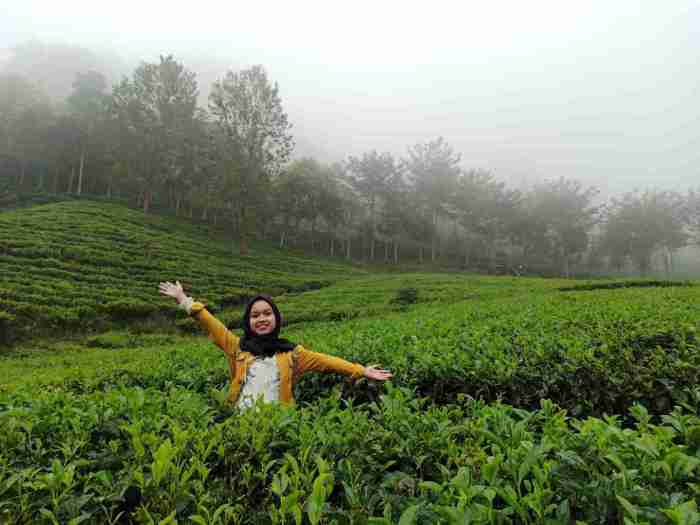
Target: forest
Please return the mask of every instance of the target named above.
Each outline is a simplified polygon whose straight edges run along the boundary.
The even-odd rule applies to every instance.
[[[522,187],[511,186],[486,169],[465,167],[465,153],[457,151],[442,137],[427,137],[425,141],[408,145],[402,157],[383,150],[380,142],[375,149],[331,163],[295,154],[293,128],[284,107],[280,87],[261,65],[225,71],[210,85],[200,86],[196,72],[170,54],[154,62],[141,62],[134,70],[115,79],[114,68],[82,48],[28,42],[15,48],[13,57],[0,70],[0,206],[13,207],[34,195],[95,196],[127,203],[149,214],[155,210],[228,228],[242,256],[248,252],[249,239],[265,239],[313,253],[375,263],[444,266],[484,272],[560,276],[672,273],[677,251],[700,242],[700,189],[676,190],[649,188],[612,196],[602,196],[598,189],[563,175]],[[61,74],[51,75],[50,64]]]

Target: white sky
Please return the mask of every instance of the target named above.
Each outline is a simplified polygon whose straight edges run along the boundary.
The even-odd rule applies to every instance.
[[[295,128],[301,153],[311,153],[325,160],[337,160],[372,149],[403,155],[409,145],[443,135],[463,156],[464,166],[488,169],[515,185],[527,181],[564,176],[577,178],[611,192],[654,186],[682,189],[700,184],[700,1],[444,1],[418,2],[385,0],[365,1],[172,2],[123,0],[119,2],[18,0],[0,0],[0,48],[35,38],[113,50],[129,60],[157,58],[159,54],[172,53],[185,62],[209,60],[224,67],[261,63],[280,85],[282,97]]]

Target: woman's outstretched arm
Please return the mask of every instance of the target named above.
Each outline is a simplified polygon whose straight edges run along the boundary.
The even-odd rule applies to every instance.
[[[207,331],[214,342],[227,354],[233,356],[238,352],[239,346],[239,337],[229,331],[225,325],[208,312],[203,304],[194,301],[184,293],[182,286],[178,280],[174,283],[167,281],[159,283],[159,290],[161,294],[172,297],[179,303],[177,304],[184,309]]]
[[[392,378],[393,376],[390,371],[371,367],[365,367],[359,364],[353,363],[340,358],[321,353],[309,351],[300,346],[298,355],[299,357],[299,373],[302,374],[308,371],[312,371],[332,373],[339,373],[357,378],[365,376],[370,379],[384,381]]]

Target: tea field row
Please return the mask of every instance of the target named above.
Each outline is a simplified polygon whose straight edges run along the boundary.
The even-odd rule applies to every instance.
[[[237,248],[222,231],[171,218],[151,216],[117,205],[84,201],[49,204],[0,213],[0,343],[20,340],[31,335],[84,332],[132,323],[138,317],[173,317],[174,311],[170,302],[153,293],[160,281],[177,279],[214,305],[240,304],[250,294],[260,291],[275,294],[315,289],[349,276],[366,274],[363,270],[336,260],[306,257],[283,250],[277,250],[263,243],[253,244],[250,257],[238,257]]]

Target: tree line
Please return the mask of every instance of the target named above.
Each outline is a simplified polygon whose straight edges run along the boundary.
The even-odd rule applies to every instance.
[[[77,72],[70,95],[56,102],[28,79],[13,73],[0,73],[0,198],[8,202],[16,195],[35,191],[60,194],[95,195],[128,200],[147,213],[156,208],[228,228],[235,234],[241,256],[248,253],[249,238],[262,238],[332,256],[398,264],[406,261],[446,265],[492,272],[534,273],[567,276],[634,269],[643,274],[653,270],[655,260],[670,271],[675,251],[691,243],[700,243],[700,189],[684,193],[654,189],[629,193],[603,202],[597,189],[565,177],[538,183],[525,190],[510,188],[488,171],[463,168],[461,156],[441,136],[409,147],[402,158],[375,150],[328,165],[312,158],[292,158],[294,144],[289,120],[276,85],[261,65],[227,73],[212,85],[206,107],[201,107],[196,74],[169,54],[152,63],[144,62],[110,88],[101,72],[90,70]]]

